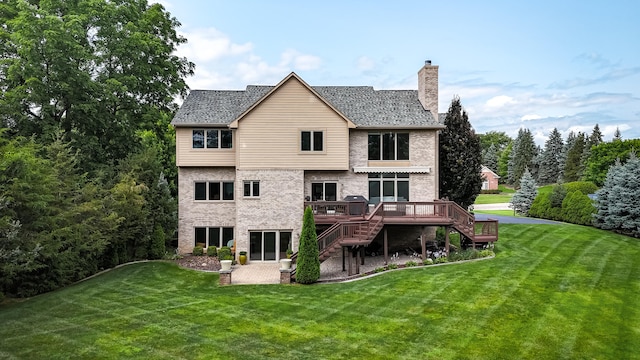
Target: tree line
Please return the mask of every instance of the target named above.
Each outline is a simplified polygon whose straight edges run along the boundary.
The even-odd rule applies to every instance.
[[[194,64],[173,54],[176,48],[187,40],[175,33],[179,23],[159,4],[148,4],[146,0],[109,1],[105,0],[52,1],[8,0],[0,4],[0,127],[0,295],[29,296],[54,289],[81,279],[102,269],[133,260],[163,257],[167,246],[174,240],[177,223],[175,148],[175,135],[169,123],[177,107],[173,99],[186,95],[185,78],[193,73]]]
[[[636,152],[640,147],[640,139],[623,140],[618,128],[611,141],[604,142],[597,123],[590,134],[570,132],[565,141],[557,129],[552,130],[542,149],[536,146],[530,131],[526,128],[520,129],[515,140],[510,138],[503,132],[491,132],[481,135],[484,164],[499,174],[506,184],[519,188],[511,201],[515,210],[525,215],[586,225],[591,225],[640,238],[640,212],[636,209],[638,202],[633,200],[640,198],[640,184],[634,180],[640,177]],[[553,185],[550,191],[538,193],[538,185]]]

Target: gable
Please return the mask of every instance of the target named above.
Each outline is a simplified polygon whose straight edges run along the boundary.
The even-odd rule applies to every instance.
[[[356,126],[334,109],[305,84],[294,76],[280,84],[233,122],[229,126],[236,129],[236,152],[237,168],[244,169],[268,168],[344,170],[348,170],[349,138],[349,128]],[[301,151],[301,135],[303,131],[323,132],[323,151]]]
[[[310,103],[317,101],[323,104],[334,112],[342,119],[345,121],[348,128],[356,128],[355,124],[328,102],[313,89],[294,73],[290,74],[261,98],[248,108],[233,121],[229,126],[231,128],[238,128],[239,122],[269,99],[277,93],[284,87],[289,88],[295,86],[298,92],[297,96],[307,96]],[[291,104],[293,105],[304,106],[304,103],[300,104]]]

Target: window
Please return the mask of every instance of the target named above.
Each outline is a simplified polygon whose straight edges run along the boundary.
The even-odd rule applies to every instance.
[[[249,260],[268,261],[272,261],[286,258],[286,250],[291,247],[292,231],[251,231],[249,234]]]
[[[369,199],[370,203],[375,204],[386,201],[392,202],[409,201],[409,174],[399,173],[369,173]]]
[[[301,131],[301,151],[323,151],[323,131]]]
[[[195,200],[217,200],[215,201],[224,200],[234,200],[234,182],[227,182],[211,181],[209,182],[195,182]]]
[[[205,244],[206,247],[213,246],[218,247],[227,246],[228,242],[234,239],[234,227],[195,227],[195,242],[196,246],[198,243]]]
[[[225,149],[228,148],[232,148],[232,138],[233,138],[231,130],[226,130],[210,129],[206,130],[202,129],[198,129],[192,131],[192,140],[193,148],[209,148],[214,149],[221,148]]]
[[[337,183],[333,182],[321,182],[319,183],[312,183],[311,186],[312,201],[337,201]]]
[[[259,197],[260,195],[260,185],[259,181],[244,181],[244,197]]]
[[[388,133],[370,133],[368,137],[368,160],[409,160],[409,133],[402,133],[390,132]]]

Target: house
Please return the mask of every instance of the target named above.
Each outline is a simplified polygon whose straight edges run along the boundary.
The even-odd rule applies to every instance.
[[[418,90],[376,90],[368,86],[311,86],[295,73],[291,73],[274,86],[248,86],[242,91],[210,90],[192,90],[172,121],[176,134],[176,159],[179,181],[179,216],[178,243],[180,253],[190,253],[196,244],[220,247],[234,239],[237,251],[248,251],[250,261],[277,261],[285,256],[287,248],[297,251],[304,207],[313,204],[320,232],[339,220],[354,214],[355,205],[342,200],[355,194],[368,201],[356,215],[365,217],[381,203],[393,205],[395,210],[406,209],[405,205],[432,202],[438,198],[438,132],[445,127],[438,122],[438,67],[427,61],[418,73]],[[385,224],[381,224],[375,232],[367,230],[369,244]],[[405,235],[415,242],[416,236],[409,231]],[[351,250],[366,242],[347,245]],[[416,207],[402,213],[419,213]]]
[[[493,171],[489,168],[482,164],[481,172],[483,179],[482,190],[498,190],[498,184],[500,176]]]

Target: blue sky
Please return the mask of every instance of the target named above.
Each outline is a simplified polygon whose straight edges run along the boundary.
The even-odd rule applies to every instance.
[[[274,85],[293,70],[311,85],[369,85],[377,89],[417,89],[417,72],[428,58],[439,67],[440,94],[439,111],[445,113],[454,95],[459,95],[476,132],[503,131],[514,138],[520,127],[530,128],[540,146],[555,126],[565,137],[570,130],[588,132],[598,123],[606,139],[610,139],[617,126],[621,130],[623,139],[640,138],[640,20],[640,1],[555,0],[521,1],[377,1],[371,0],[277,1],[160,0],[166,9],[183,24],[178,31],[190,41],[177,52],[196,64],[195,75],[187,80],[191,89],[243,89],[249,84]]]

